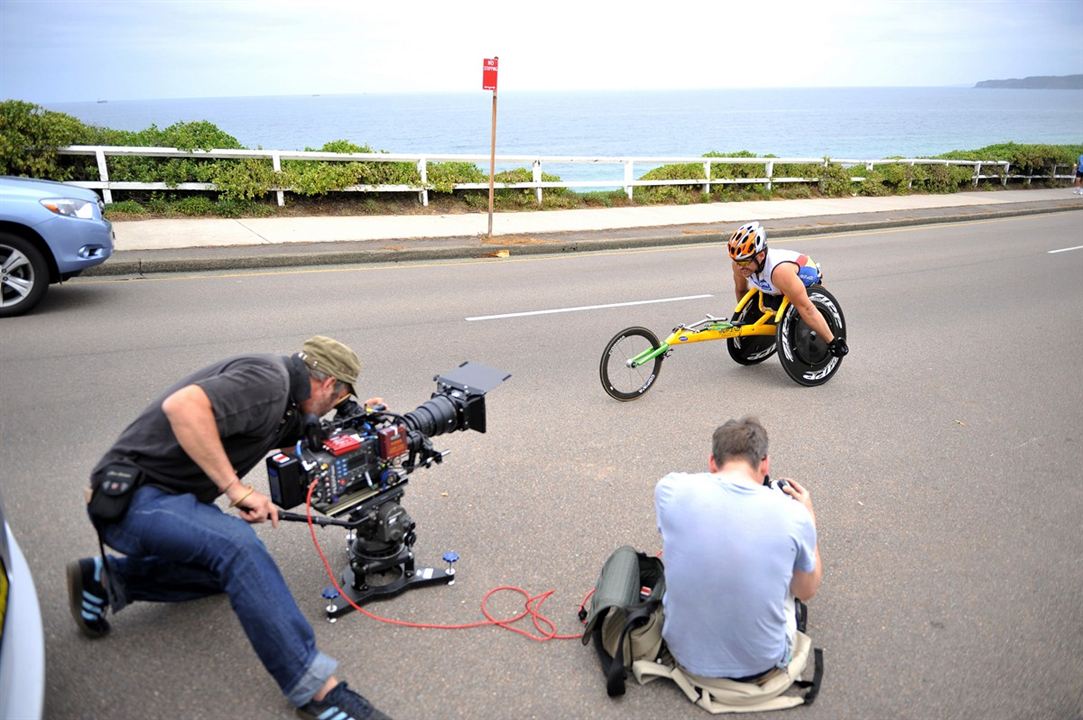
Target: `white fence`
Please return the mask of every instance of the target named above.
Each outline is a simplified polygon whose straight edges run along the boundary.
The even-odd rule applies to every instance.
[[[846,167],[863,166],[871,171],[874,165],[966,166],[971,168],[974,187],[983,179],[997,179],[1005,186],[1009,179],[1025,179],[1028,185],[1032,179],[1070,179],[1072,175],[1058,175],[1055,165],[1050,175],[1036,176],[1009,175],[1009,162],[993,160],[883,159],[661,157],[566,157],[497,155],[498,164],[528,164],[532,169],[532,181],[494,184],[497,189],[533,189],[540,205],[546,188],[584,189],[621,187],[631,200],[634,187],[665,186],[700,186],[706,195],[715,185],[762,184],[769,190],[776,184],[819,182],[817,177],[776,177],[773,170],[780,165],[824,165],[829,162]],[[426,155],[371,153],[338,153],[303,151],[218,149],[212,150],[179,150],[175,148],[77,145],[58,149],[61,154],[95,156],[100,180],[75,180],[72,184],[103,191],[105,203],[112,203],[112,190],[159,190],[212,191],[217,189],[213,183],[185,182],[181,183],[110,181],[107,158],[122,156],[211,159],[236,159],[255,158],[270,159],[274,171],[280,171],[282,160],[348,162],[408,162],[416,164],[420,182],[415,185],[357,185],[346,187],[341,191],[387,193],[416,192],[421,203],[427,207],[432,186],[428,181],[428,163],[433,162],[466,162],[486,167],[489,155]],[[615,169],[613,179],[572,181],[542,181],[543,165],[612,165]],[[651,180],[634,179],[636,164],[655,166],[667,164],[702,164],[705,177],[701,179]],[[763,165],[765,176],[752,178],[712,178],[714,165],[743,165]],[[488,190],[488,183],[461,183],[453,185],[455,190]],[[283,206],[289,187],[275,187],[278,205]],[[996,174],[983,174],[983,169],[997,167]],[[864,177],[853,177],[854,182],[863,181]]]

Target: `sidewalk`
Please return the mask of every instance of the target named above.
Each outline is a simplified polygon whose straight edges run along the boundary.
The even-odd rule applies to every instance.
[[[735,202],[674,206],[656,206],[500,213],[494,214],[493,237],[488,240],[486,214],[220,219],[180,219],[115,222],[116,250],[111,260],[86,272],[86,276],[342,263],[374,262],[491,256],[503,250],[513,254],[555,253],[642,246],[720,241],[735,225],[751,220],[763,221],[772,237],[979,219],[1078,209],[1083,209],[1083,199],[1068,188],[987,191],[950,194]]]

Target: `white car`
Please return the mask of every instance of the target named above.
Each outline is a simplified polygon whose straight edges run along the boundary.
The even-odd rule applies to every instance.
[[[38,597],[27,562],[5,519],[0,505],[0,627],[0,718],[38,720],[42,717],[45,686],[45,654],[43,628]]]

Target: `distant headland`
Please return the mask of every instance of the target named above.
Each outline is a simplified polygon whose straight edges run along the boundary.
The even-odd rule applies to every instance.
[[[975,84],[975,88],[992,89],[1083,89],[1083,74],[1061,76],[1030,76],[1020,79],[1009,79],[987,80],[981,81]]]

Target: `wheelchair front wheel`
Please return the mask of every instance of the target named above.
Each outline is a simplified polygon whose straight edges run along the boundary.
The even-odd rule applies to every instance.
[[[660,373],[663,356],[659,356],[638,367],[629,367],[630,360],[645,351],[659,347],[660,343],[656,335],[648,329],[641,327],[630,327],[619,332],[607,344],[601,358],[599,369],[601,382],[607,394],[619,401],[629,401],[639,398],[650,389]]]
[[[831,354],[825,341],[816,335],[802,319],[796,308],[791,305],[785,312],[776,332],[780,362],[791,379],[804,386],[816,386],[826,383],[838,371],[842,359]],[[834,336],[846,336],[845,318],[836,298],[821,286],[815,285],[807,289],[809,299],[824,318]]]

